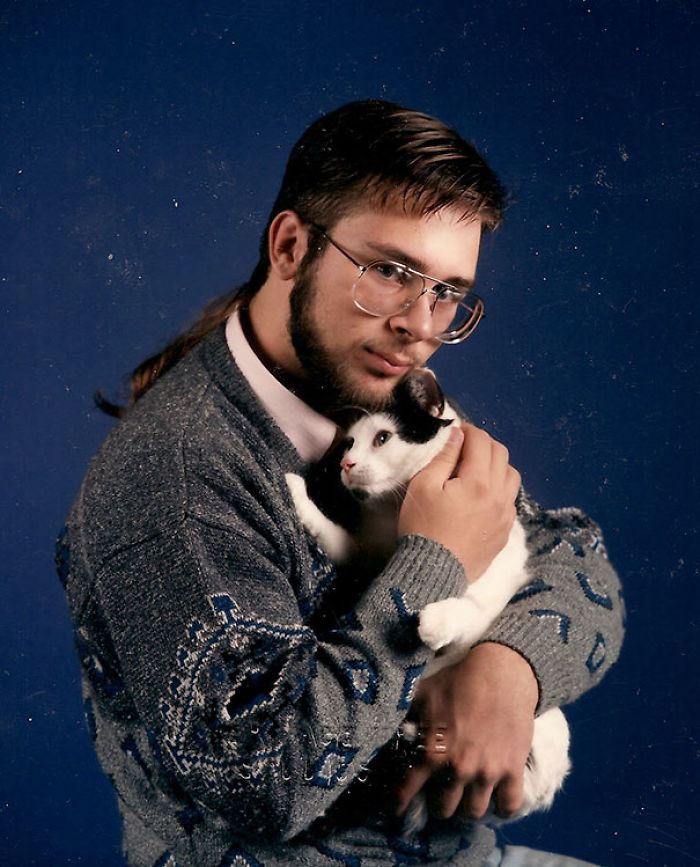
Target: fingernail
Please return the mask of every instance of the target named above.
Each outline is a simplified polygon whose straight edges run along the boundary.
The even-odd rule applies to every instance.
[[[463,430],[459,427],[452,427],[450,431],[449,442],[455,444],[462,440],[463,436]]]

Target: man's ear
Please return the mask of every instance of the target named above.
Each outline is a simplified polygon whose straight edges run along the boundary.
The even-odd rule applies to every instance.
[[[271,267],[280,279],[285,280],[294,279],[301,261],[307,249],[308,243],[308,230],[300,218],[294,211],[285,210],[275,216],[270,226],[268,236],[268,250]]]

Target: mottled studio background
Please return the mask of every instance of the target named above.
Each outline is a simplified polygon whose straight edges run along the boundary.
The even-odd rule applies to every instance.
[[[700,861],[697,839],[698,593],[697,499],[698,85],[698,4],[693,0],[424,0],[335,2],[224,0],[182,3],[88,0],[1,0],[0,5],[0,289],[2,544],[0,599],[0,865],[119,865],[119,829],[111,789],[99,772],[84,725],[68,612],[52,564],[53,542],[91,455],[111,425],[91,404],[96,387],[118,396],[124,374],[192,317],[205,301],[245,278],[254,264],[257,241],[292,142],[318,114],[353,98],[384,97],[437,114],[480,146],[513,193],[508,221],[487,246],[478,281],[489,315],[473,339],[440,355],[439,374],[476,420],[507,442],[530,490],[547,505],[580,504],[601,521],[628,594],[628,636],[620,663],[597,690],[571,708],[575,771],[551,814],[508,827],[507,839],[565,851],[608,865],[693,865]]]

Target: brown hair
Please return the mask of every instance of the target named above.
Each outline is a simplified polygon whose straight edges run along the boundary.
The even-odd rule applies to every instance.
[[[480,218],[484,231],[494,229],[502,219],[506,196],[499,180],[473,146],[452,129],[431,116],[384,101],[368,100],[349,103],[311,123],[291,152],[280,190],[261,238],[259,260],[247,284],[209,303],[198,320],[165,348],[140,364],[131,374],[131,404],[206,335],[226,319],[240,300],[252,297],[263,284],[269,272],[268,231],[273,218],[283,210],[293,210],[306,222],[319,224],[328,230],[360,203],[378,208],[401,206],[410,214],[424,216],[447,207],[460,207],[464,219]],[[104,411],[120,417],[125,410],[97,395],[97,403]],[[314,245],[312,255],[319,255],[323,245]]]

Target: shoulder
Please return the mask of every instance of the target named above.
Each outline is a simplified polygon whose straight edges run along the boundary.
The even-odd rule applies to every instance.
[[[114,551],[138,544],[158,534],[175,532],[189,514],[225,510],[242,491],[254,500],[271,499],[270,491],[283,484],[283,471],[296,468],[294,448],[268,418],[213,334],[157,382],[113,429],[90,464],[69,521],[89,542],[95,562],[110,557]]]

